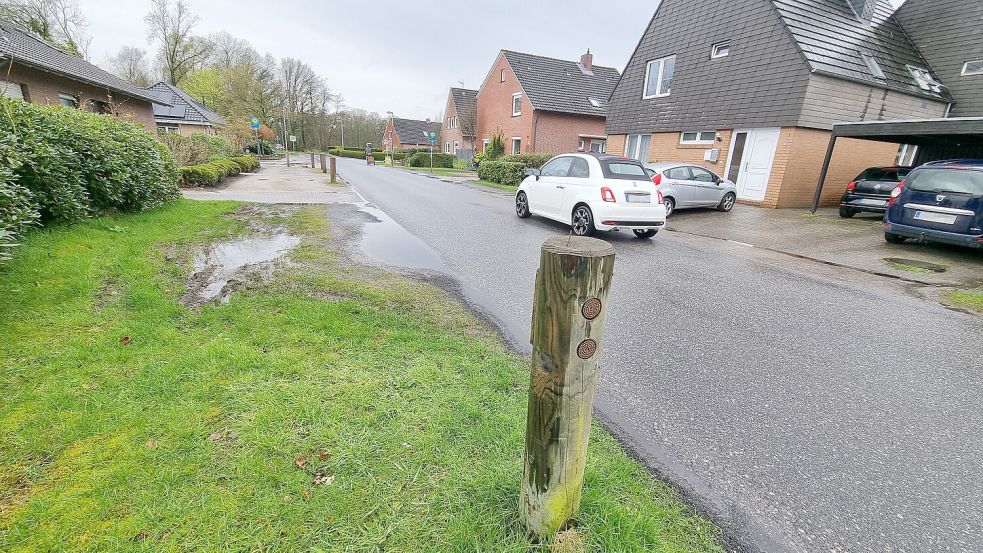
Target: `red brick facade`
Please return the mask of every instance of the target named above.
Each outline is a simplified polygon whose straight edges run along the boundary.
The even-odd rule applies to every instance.
[[[469,117],[473,118],[475,114],[459,114],[457,108],[457,104],[454,100],[452,91],[448,96],[442,128],[440,150],[446,153],[455,154],[457,149],[475,151],[475,136],[465,136],[464,133],[469,127],[474,130],[475,121],[468,121]]]
[[[8,76],[6,66],[3,72],[5,81],[21,84],[25,100],[35,104],[46,105],[56,105],[60,103],[59,93],[74,96],[78,101],[79,109],[98,111],[94,102],[101,102],[109,104],[114,114],[120,118],[145,127],[149,132],[156,132],[156,126],[151,102],[123,95],[117,92],[25,66],[14,62]]]

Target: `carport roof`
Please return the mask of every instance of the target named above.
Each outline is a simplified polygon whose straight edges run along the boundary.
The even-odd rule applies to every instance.
[[[964,141],[968,135],[976,135],[983,141],[983,117],[966,117],[959,118],[871,121],[834,124],[832,132],[833,137],[847,137],[897,143],[915,144],[936,143],[947,137],[958,137]]]

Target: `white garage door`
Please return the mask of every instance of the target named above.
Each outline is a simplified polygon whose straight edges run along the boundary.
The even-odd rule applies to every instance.
[[[11,82],[0,80],[0,96],[22,100],[24,99],[23,94],[22,87],[20,83]]]

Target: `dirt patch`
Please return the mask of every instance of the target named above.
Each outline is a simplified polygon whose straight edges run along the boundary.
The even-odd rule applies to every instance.
[[[217,298],[223,303],[227,303],[234,290],[249,282],[268,282],[272,280],[275,268],[285,254],[296,247],[300,242],[300,238],[284,232],[272,234],[247,237],[218,243],[196,257],[194,264],[194,271],[189,279],[186,292],[180,302],[187,306],[198,306]]]
[[[881,260],[885,264],[896,269],[905,271],[923,273],[943,273],[949,269],[944,265],[918,260],[893,257],[888,257]]]

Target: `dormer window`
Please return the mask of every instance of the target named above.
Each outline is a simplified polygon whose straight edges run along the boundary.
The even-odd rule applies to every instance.
[[[711,52],[711,59],[716,59],[725,57],[729,55],[730,41],[728,40],[712,45]]]
[[[861,56],[870,73],[877,79],[886,79],[885,75],[875,58],[870,55],[866,53],[861,53]]]
[[[983,60],[977,60],[971,61],[965,63],[963,67],[961,72],[961,76],[983,75]]]
[[[937,93],[941,92],[942,84],[934,78],[928,70],[922,67],[910,65],[905,66],[919,87],[923,90]]]

